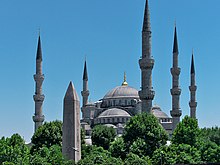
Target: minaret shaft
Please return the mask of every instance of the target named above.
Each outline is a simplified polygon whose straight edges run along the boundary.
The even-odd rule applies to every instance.
[[[35,95],[33,96],[35,103],[35,113],[33,117],[33,120],[35,124],[35,133],[38,128],[38,127],[42,125],[44,120],[44,116],[42,110],[43,103],[44,99],[44,96],[42,90],[42,86],[44,79],[44,75],[42,73],[42,57],[41,46],[40,37],[39,35],[38,44],[37,52],[36,65],[36,74],[34,75],[35,85]]]
[[[191,68],[190,83],[189,89],[190,91],[190,100],[189,104],[190,108],[190,117],[195,118],[196,118],[196,109],[197,105],[196,98],[196,93],[197,87],[195,81],[195,70],[194,65],[193,54],[192,56]]]
[[[172,129],[173,131],[176,127],[176,126],[180,121],[180,116],[182,115],[182,111],[180,109],[180,98],[181,90],[179,86],[179,77],[181,70],[178,66],[178,48],[177,35],[176,28],[175,26],[174,38],[173,55],[173,67],[171,68],[172,80],[172,89],[169,91],[171,91],[172,99],[172,110],[170,112],[171,115],[173,120]]]
[[[144,18],[142,33],[142,57],[139,61],[139,65],[141,70],[141,89],[139,92],[139,96],[142,102],[142,112],[146,112],[150,113],[152,108],[152,101],[154,98],[155,92],[153,91],[152,82],[152,71],[154,64],[154,59],[152,58],[151,51],[151,35],[150,18],[150,14],[148,4],[148,0],[146,0],[146,2]]]
[[[88,80],[87,67],[86,60],[84,64],[83,79],[83,91],[82,89],[81,94],[83,98],[83,107],[85,107],[88,103],[89,90],[88,89]]]

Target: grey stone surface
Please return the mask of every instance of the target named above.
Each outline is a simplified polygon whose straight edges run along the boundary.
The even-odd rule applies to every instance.
[[[146,3],[144,17],[142,33],[142,56],[140,60],[139,59],[139,64],[141,71],[141,90],[139,91],[139,95],[141,102],[142,108],[142,112],[146,112],[151,113],[152,107],[152,101],[154,98],[155,93],[152,86],[152,71],[154,64],[154,60],[151,53],[151,34],[150,19],[150,15],[148,3],[148,0],[146,0]]]
[[[177,32],[176,27],[175,25],[174,37],[173,54],[173,67],[171,68],[172,80],[172,89],[170,90],[172,97],[172,108],[170,112],[171,115],[173,119],[172,124],[172,129],[173,131],[176,127],[176,126],[180,121],[180,116],[182,115],[182,111],[180,109],[180,98],[181,90],[179,86],[179,77],[181,70],[178,66],[178,56],[179,54],[178,49]]]
[[[196,118],[196,109],[197,105],[196,98],[196,93],[197,87],[195,83],[195,73],[194,62],[194,58],[192,53],[191,69],[190,82],[189,91],[190,89],[190,100],[189,104],[190,108],[190,117],[195,118]]]
[[[33,120],[35,124],[35,127],[34,132],[35,130],[35,133],[39,126],[41,126],[44,120],[44,116],[42,110],[43,103],[44,99],[44,96],[42,92],[42,86],[44,79],[44,75],[42,73],[42,57],[41,40],[39,35],[38,42],[37,50],[36,61],[36,74],[34,76],[35,84],[36,82],[35,95],[34,94],[33,98],[35,102],[35,113],[33,117]]]
[[[81,145],[80,126],[80,103],[79,98],[77,94],[73,84],[70,82],[64,98],[63,117],[63,127],[62,146],[62,152],[64,156],[68,159],[75,160],[73,161],[78,162],[81,158]]]

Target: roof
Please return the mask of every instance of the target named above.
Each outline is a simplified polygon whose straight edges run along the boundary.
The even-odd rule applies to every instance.
[[[113,117],[131,117],[130,114],[127,114],[129,113],[121,109],[117,108],[110,108],[112,109],[108,109],[102,112],[98,117],[98,118]]]
[[[155,117],[160,118],[170,118],[167,114],[163,112],[159,106],[153,106],[152,109],[152,113]]]
[[[118,86],[116,87],[111,90],[105,95],[103,99],[116,98],[139,98],[138,91],[138,90],[132,87],[128,86]]]

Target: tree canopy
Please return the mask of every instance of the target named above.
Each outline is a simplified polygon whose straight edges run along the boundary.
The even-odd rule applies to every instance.
[[[128,150],[134,152],[134,153],[139,155],[145,153],[145,155],[151,156],[154,151],[161,146],[165,145],[167,140],[168,140],[168,136],[166,132],[156,117],[151,114],[145,113],[141,113],[131,118],[127,124],[126,123],[125,130],[123,136],[123,138]]]
[[[116,132],[114,128],[113,127],[109,127],[102,125],[99,125],[95,126],[92,130],[92,136],[91,134],[92,143],[93,145],[100,146],[107,150],[108,150],[109,146],[110,146],[110,142],[114,141],[114,140],[116,136]]]
[[[61,146],[62,140],[62,122],[57,120],[55,121],[49,122],[45,122],[43,125],[39,127],[32,137],[31,141],[33,145],[31,152],[33,152],[39,149],[44,146],[48,147],[48,148],[52,146],[53,145],[57,145]]]

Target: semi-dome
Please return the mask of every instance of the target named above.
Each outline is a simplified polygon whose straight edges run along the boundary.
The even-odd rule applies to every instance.
[[[125,111],[121,109],[117,108],[112,108],[107,110],[106,110],[99,115],[98,118],[115,117],[130,117],[130,115]]]
[[[139,98],[138,91],[138,90],[132,87],[125,85],[121,85],[123,86],[118,86],[109,91],[104,97],[103,99],[118,98],[137,98],[137,99]]]
[[[167,114],[163,112],[159,106],[156,105],[152,107],[152,112],[154,116],[161,119],[164,118],[170,118]]]

